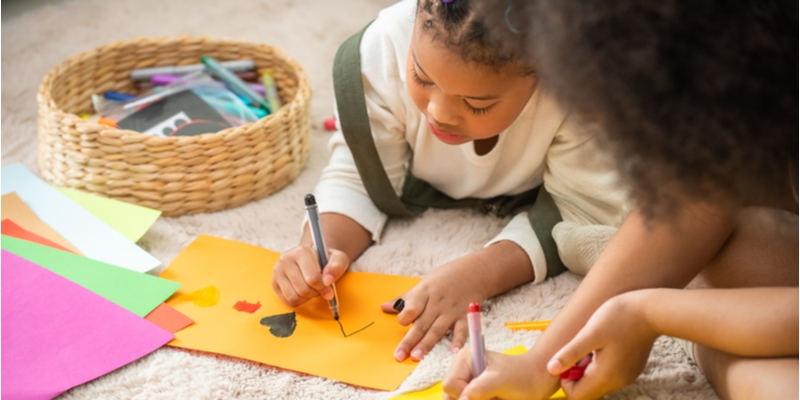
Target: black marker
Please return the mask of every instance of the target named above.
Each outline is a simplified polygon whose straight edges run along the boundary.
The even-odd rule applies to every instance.
[[[315,198],[312,194],[307,194],[305,197],[305,204],[308,215],[315,249],[317,250],[319,263],[321,268],[324,269],[328,262],[327,255],[327,250],[321,228],[319,213]],[[333,291],[333,298],[327,302],[333,314],[335,320],[339,321],[339,308],[336,290],[333,283],[330,287]]]

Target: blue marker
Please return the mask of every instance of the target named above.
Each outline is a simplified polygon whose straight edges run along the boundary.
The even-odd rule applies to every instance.
[[[248,99],[249,104],[250,103],[256,104],[268,112],[271,112],[269,103],[262,97],[254,91],[243,81],[237,76],[214,59],[204,54],[201,58],[202,63],[205,65],[207,70],[222,80],[234,92]]]
[[[128,101],[137,97],[136,95],[129,94],[116,92],[112,91],[106,91],[103,95],[104,98],[109,100],[120,101]]]

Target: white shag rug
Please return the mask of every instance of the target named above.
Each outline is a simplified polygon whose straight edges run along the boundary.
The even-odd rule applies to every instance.
[[[392,0],[306,0],[216,0],[69,0],[40,8],[2,24],[2,164],[21,162],[36,173],[36,94],[40,80],[50,70],[73,55],[113,41],[145,36],[200,35],[260,41],[277,47],[301,63],[307,71],[314,94],[312,105],[312,144],[309,163],[297,179],[281,191],[265,199],[235,209],[209,214],[159,219],[139,244],[162,261],[164,267],[199,234],[206,233],[285,252],[299,241],[299,227],[303,217],[302,195],[311,192],[327,159],[326,142],[329,134],[321,128],[323,120],[332,115],[331,65],[338,45],[376,16]],[[442,378],[452,358],[445,338],[420,364],[395,393],[378,392],[224,356],[187,351],[165,347],[125,367],[64,393],[63,399],[316,399],[386,399],[403,392],[427,388]],[[422,276],[444,262],[478,249],[499,231],[506,221],[468,211],[429,211],[413,221],[390,221],[381,245],[372,247],[352,266],[353,270],[416,276]],[[520,344],[531,347],[540,334],[536,332],[512,332],[503,327],[504,322],[546,319],[553,317],[581,281],[576,275],[567,273],[538,285],[526,285],[489,301],[486,314],[486,347],[497,352]],[[608,397],[617,399],[717,399],[716,395],[698,369],[669,338],[658,339],[646,370],[636,383]],[[264,282],[264,290],[271,290],[269,282]]]

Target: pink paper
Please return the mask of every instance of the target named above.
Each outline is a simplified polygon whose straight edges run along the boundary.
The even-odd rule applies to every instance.
[[[38,265],[2,249],[2,310],[2,322],[6,328],[2,330],[1,372],[3,380],[2,399],[50,399],[69,389],[112,371],[150,353],[174,338],[172,334],[94,293]]]

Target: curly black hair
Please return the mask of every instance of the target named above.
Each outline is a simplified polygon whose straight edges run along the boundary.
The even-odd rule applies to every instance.
[[[534,70],[529,64],[521,63],[516,49],[501,45],[501,38],[490,35],[485,22],[479,15],[471,0],[455,0],[451,2],[445,2],[441,0],[417,0],[417,17],[421,23],[422,31],[431,34],[432,38],[445,44],[447,48],[458,54],[461,59],[497,70],[513,64],[521,75],[534,75]]]
[[[531,61],[536,68],[540,86],[552,92],[565,107],[601,127],[602,136],[615,155],[620,172],[630,181],[635,199],[648,215],[668,215],[675,210],[678,195],[706,201],[727,200],[762,203],[796,189],[798,160],[798,0],[667,0],[651,1],[629,0],[602,1],[584,0],[485,0],[478,10],[494,42]]]

